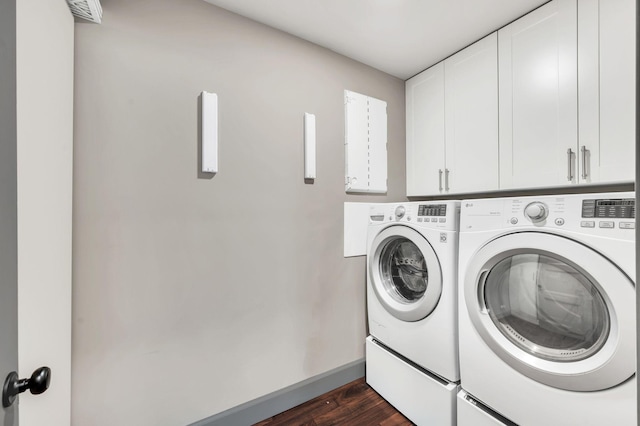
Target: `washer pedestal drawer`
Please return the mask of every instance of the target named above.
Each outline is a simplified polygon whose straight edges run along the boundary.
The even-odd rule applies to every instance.
[[[456,425],[456,395],[460,388],[459,384],[448,382],[417,367],[395,355],[369,336],[366,340],[366,382],[378,393],[406,417],[419,426],[449,426]]]

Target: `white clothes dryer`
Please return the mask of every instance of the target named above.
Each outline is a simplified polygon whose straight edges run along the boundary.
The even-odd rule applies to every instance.
[[[371,206],[367,242],[367,310],[370,335],[366,343],[367,383],[412,421],[419,425],[455,425],[455,404],[459,377],[457,335],[457,243],[460,205],[458,201],[439,201],[435,202],[414,202]]]
[[[627,192],[472,200],[462,201],[459,261],[459,325],[461,381],[465,390],[503,416],[522,426],[547,424],[570,425],[636,425],[636,375],[635,248],[635,194]]]

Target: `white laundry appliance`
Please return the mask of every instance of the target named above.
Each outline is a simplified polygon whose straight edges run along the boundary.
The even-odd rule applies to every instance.
[[[459,377],[457,338],[457,248],[460,201],[437,201],[432,202],[415,202],[375,205],[371,207],[367,237],[367,310],[370,335],[366,342],[367,383],[412,421],[419,425],[455,425],[455,403]]]
[[[461,382],[463,388],[484,404],[518,425],[636,425],[635,197],[635,196],[635,194],[620,193],[543,196],[462,201],[459,261],[459,325]]]

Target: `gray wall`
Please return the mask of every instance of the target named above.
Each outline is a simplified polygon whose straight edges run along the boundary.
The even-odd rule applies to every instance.
[[[404,152],[404,82],[327,50],[227,12],[199,0],[103,0],[103,25],[76,23],[74,194],[74,246],[72,422],[78,425],[177,425],[192,422],[364,357],[365,307],[365,258],[343,258],[343,202],[348,201],[388,202],[405,199]],[[344,194],[344,88],[387,101],[389,189],[387,196],[361,196]],[[219,94],[220,172],[210,180],[198,175],[198,95],[204,90]],[[317,115],[317,179],[312,185],[303,181],[303,112]]]

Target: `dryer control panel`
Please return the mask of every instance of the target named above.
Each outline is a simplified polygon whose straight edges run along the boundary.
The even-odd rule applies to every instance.
[[[635,229],[635,198],[619,198],[617,199],[607,198],[605,199],[584,199],[582,203],[582,219],[579,225],[583,228],[607,228],[612,229],[617,227],[621,229]]]
[[[617,238],[634,238],[635,220],[635,194],[631,192],[622,192],[618,193],[582,194],[555,195],[469,200],[462,201],[461,231],[476,231],[502,229],[539,229],[543,228],[577,232],[588,235],[596,235]]]
[[[635,199],[624,198],[626,199],[585,199],[582,203],[582,218],[606,218],[635,219]]]

